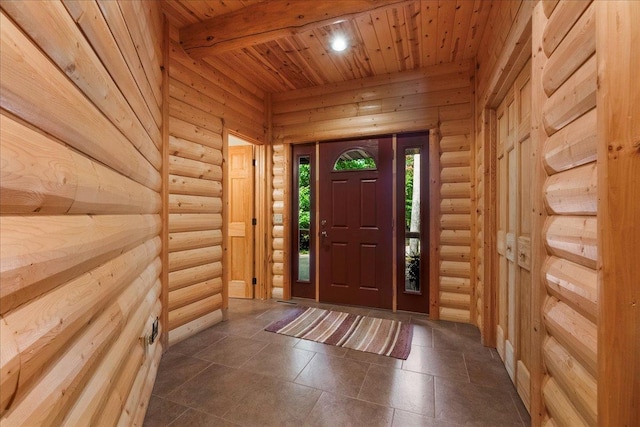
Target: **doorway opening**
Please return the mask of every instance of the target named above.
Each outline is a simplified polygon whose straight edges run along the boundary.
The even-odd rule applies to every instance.
[[[255,286],[257,282],[256,271],[256,251],[254,228],[257,223],[255,204],[256,185],[255,162],[256,147],[249,142],[233,135],[228,135],[227,141],[226,166],[226,183],[225,188],[227,208],[227,213],[225,217],[227,258],[225,271],[228,287],[228,296],[232,298],[242,298],[253,299],[255,295]]]

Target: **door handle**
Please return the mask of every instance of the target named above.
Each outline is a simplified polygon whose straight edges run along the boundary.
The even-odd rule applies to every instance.
[[[323,238],[328,237],[328,235],[327,231],[323,231],[322,230],[321,235]]]

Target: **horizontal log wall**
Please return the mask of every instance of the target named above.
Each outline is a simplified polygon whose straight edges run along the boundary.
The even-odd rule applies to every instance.
[[[1,162],[0,193],[0,315],[1,377],[0,412],[2,425],[142,425],[162,349],[159,339],[146,348],[144,336],[150,335],[153,321],[161,315],[161,242],[162,96],[162,18],[156,2],[3,2],[1,6],[0,154]]]
[[[238,75],[227,75],[217,69],[215,61],[211,59],[204,61],[196,60],[188,56],[180,46],[178,30],[172,26],[170,51],[171,59],[171,74],[173,82],[169,93],[172,99],[170,110],[175,117],[192,122],[199,122],[206,123],[211,116],[223,121],[226,130],[239,135],[260,144],[265,142],[266,127],[264,98],[266,94],[252,83]]]
[[[228,79],[207,63],[194,60],[185,54],[177,41],[177,29],[171,28],[170,33],[171,39],[169,73],[169,162],[168,171],[169,193],[168,202],[169,224],[168,264],[169,276],[168,313],[169,343],[174,344],[221,320],[223,304],[223,209],[222,193],[223,165],[223,126],[257,141],[264,141],[264,101],[243,91],[239,85],[232,87]]]
[[[444,256],[440,263],[440,309],[433,315],[449,320],[470,322],[470,296],[472,292],[471,259],[471,176],[472,116],[471,109],[473,68],[469,62],[433,66],[415,71],[410,71],[282,93],[272,94],[273,128],[273,212],[286,214],[290,202],[286,192],[288,175],[286,169],[289,144],[433,129],[440,129],[441,195],[441,214],[438,225],[443,242]],[[273,226],[272,263],[274,295],[282,295],[281,288],[286,287],[289,269],[285,248],[281,248],[282,237],[290,232],[286,218],[283,226]]]
[[[271,197],[272,207],[272,214],[271,219],[272,223],[270,260],[271,264],[271,288],[268,295],[273,298],[283,298],[290,282],[290,269],[288,253],[289,249],[284,247],[285,238],[292,230],[286,225],[290,223],[290,195],[289,190],[292,170],[288,166],[291,160],[291,151],[289,145],[279,143],[272,145],[272,193]],[[283,221],[279,224],[273,224],[273,215],[282,215]]]
[[[558,425],[597,425],[597,320],[598,302],[596,265],[598,254],[597,231],[597,212],[596,117],[595,5],[588,2],[560,1],[553,10],[547,9],[534,23],[542,32],[541,48],[537,57],[538,71],[534,85],[540,104],[543,130],[539,130],[541,150],[542,199],[546,208],[546,218],[542,232],[542,240],[546,247],[541,274],[547,291],[542,303],[543,321],[547,336],[542,347],[545,377],[541,380],[544,409],[550,420]]]

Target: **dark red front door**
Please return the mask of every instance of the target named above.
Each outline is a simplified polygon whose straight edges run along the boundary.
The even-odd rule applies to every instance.
[[[374,139],[320,143],[319,200],[320,225],[318,236],[320,243],[319,263],[320,279],[320,301],[385,308],[392,308],[392,169],[393,155],[391,137]]]

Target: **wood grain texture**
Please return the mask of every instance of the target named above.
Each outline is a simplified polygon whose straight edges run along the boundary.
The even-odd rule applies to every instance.
[[[43,375],[39,386],[31,389],[23,398],[20,405],[9,411],[5,415],[4,420],[11,425],[27,425],[31,424],[46,425],[56,425],[68,410],[86,384],[97,364],[104,357],[108,350],[124,327],[130,312],[121,310],[121,298],[127,299],[132,302],[127,307],[139,307],[144,300],[148,309],[148,305],[155,302],[159,295],[159,287],[153,292],[143,295],[141,299],[137,300],[133,297],[137,291],[135,287],[130,287],[120,298],[112,302],[71,346],[49,371]],[[87,354],[79,349],[88,348],[94,350]],[[60,389],[68,391],[60,394]]]
[[[226,51],[255,45],[285,36],[327,25],[333,22],[339,17],[360,14],[370,10],[388,6],[403,1],[399,0],[384,3],[365,0],[359,0],[338,6],[332,3],[314,2],[305,3],[305,13],[301,14],[286,1],[276,0],[267,5],[263,3],[254,4],[247,9],[241,9],[224,16],[189,25],[180,29],[180,42],[186,52],[197,58],[219,54]]]
[[[2,168],[0,180],[0,213],[5,214],[127,214],[159,213],[161,201],[159,195],[152,190],[72,150],[12,118],[3,114],[0,118],[2,130],[0,157]]]
[[[566,348],[587,370],[591,375],[595,377],[597,370],[597,329],[596,325],[572,309],[566,304],[553,297],[548,297],[543,310],[543,318],[547,328],[552,336]]]
[[[598,302],[597,289],[597,272],[591,268],[585,267],[562,258],[550,257],[544,267],[543,271],[549,293],[555,296],[569,305],[575,310],[595,323],[597,320]]]
[[[547,57],[551,57],[555,50],[560,44],[567,34],[578,20],[584,11],[589,7],[591,0],[583,1],[560,1],[554,9],[552,14],[548,15],[548,21],[543,32],[542,39],[543,41],[542,46]]]
[[[63,0],[63,4],[73,19],[82,30],[85,37],[101,60],[103,64],[108,64],[109,71],[120,88],[122,93],[126,94],[128,101],[143,125],[147,128],[154,125],[158,127],[162,126],[162,115],[159,107],[156,103],[149,83],[146,79],[137,81],[137,67],[129,67],[124,54],[118,47],[118,42],[114,37],[96,2],[79,0]]]
[[[547,177],[543,161],[547,134],[542,125],[542,109],[547,97],[542,86],[542,72],[548,59],[542,47],[544,29],[547,23],[547,16],[544,9],[548,6],[544,3],[538,3],[534,9],[532,19],[532,59],[531,82],[532,88],[531,111],[531,155],[533,159],[532,206],[532,223],[531,258],[532,284],[532,345],[533,351],[531,357],[531,389],[530,412],[533,425],[543,424],[549,417],[543,398],[543,386],[546,379],[546,373],[542,356],[542,349],[547,337],[547,332],[542,317],[543,306],[548,294],[540,275],[547,258],[547,250],[543,240],[542,231],[547,218],[547,212],[542,195],[545,181]],[[546,423],[552,425],[551,421]]]
[[[595,51],[596,47],[595,24],[595,8],[592,4],[584,13],[575,25],[560,44],[545,66],[543,73],[543,84],[545,92],[549,96],[553,94]]]
[[[115,298],[135,281],[145,289],[158,278],[160,271],[160,261],[156,258],[160,250],[159,239],[149,242],[58,288],[36,301],[12,311],[5,316],[5,321],[12,331],[22,351],[20,375],[19,392],[29,388],[35,379],[39,377],[61,353],[74,334],[89,324],[108,302]],[[135,267],[126,264],[132,260],[139,262]],[[34,330],[32,324],[36,320],[40,328]],[[119,269],[115,274],[113,268]]]
[[[219,309],[204,315],[194,320],[172,330],[169,334],[169,345],[173,345],[201,331],[222,321],[223,320],[222,309]]]
[[[221,278],[217,278],[202,282],[186,287],[178,289],[172,292],[169,298],[171,304],[168,306],[169,312],[175,309],[192,303],[206,298],[213,295],[222,293],[223,283]]]
[[[596,103],[596,57],[594,55],[587,61],[550,97],[546,100],[543,110],[543,120],[547,133],[551,135],[595,107]]]
[[[169,312],[169,328],[172,330],[207,314],[216,311],[222,307],[222,295],[219,293],[196,301],[192,303],[175,309]]]
[[[169,271],[171,272],[209,263],[214,262],[218,262],[222,260],[222,247],[220,245],[211,247],[197,248],[188,250],[173,252],[169,253]]]
[[[596,134],[596,126],[597,122],[596,117],[597,110],[593,109],[588,112],[553,135],[546,141],[543,154],[544,156],[544,166],[546,171],[549,175],[595,161],[597,153]]]
[[[19,379],[21,362],[20,351],[15,336],[5,321],[4,317],[0,317],[0,333],[2,337],[2,346],[0,349],[0,385],[2,388],[2,394],[0,398],[0,416],[4,413],[11,403],[17,391]]]
[[[55,65],[2,13],[0,18],[2,38],[2,73],[0,105],[9,111],[125,175],[155,191],[160,190],[160,175],[156,169],[160,167],[160,155],[154,156],[152,165],[138,150],[135,144],[139,141],[128,141],[111,122],[106,119],[94,105],[86,103],[83,93],[72,84],[66,77],[61,75]],[[67,117],[75,117],[74,121],[69,121]]]
[[[130,390],[133,374],[138,371],[127,366],[128,362],[132,360],[140,364],[145,360],[143,346],[140,340],[140,336],[144,336],[144,329],[148,326],[149,310],[153,318],[158,315],[158,308],[152,309],[152,305],[158,302],[146,297],[139,306],[133,308],[127,323],[117,340],[96,369],[95,373],[80,394],[76,402],[69,412],[64,417],[64,426],[89,421],[98,422],[104,409],[112,398],[118,395],[117,389],[118,383],[123,382],[126,390]],[[135,283],[143,289],[142,295],[146,295],[152,288],[159,288],[159,283],[156,278],[154,281]]]
[[[546,342],[544,346],[544,352],[545,362],[547,367],[560,388],[572,396],[576,409],[585,420],[589,426],[597,426],[597,386],[596,379],[555,339],[551,337]]]
[[[542,391],[545,405],[548,409],[552,422],[547,424],[561,426],[588,425],[587,421],[582,417],[569,398],[566,394],[560,387],[554,378],[551,378],[545,383]]]
[[[640,425],[640,408],[633,397],[638,395],[640,388],[640,288],[638,284],[640,269],[637,243],[640,239],[640,226],[637,221],[640,210],[640,187],[636,184],[640,171],[640,86],[637,76],[640,60],[637,44],[640,37],[637,23],[640,18],[640,5],[636,2],[596,2],[596,17],[598,64],[598,165],[599,169],[598,238],[600,247],[598,262],[598,319],[598,424],[603,425]]]
[[[233,120],[240,121],[249,127],[264,120],[262,110],[264,105],[255,106],[255,96],[231,87],[219,72],[206,63],[188,57],[175,40],[167,40],[168,61],[169,120],[169,149],[168,170],[169,190],[168,201],[169,223],[168,286],[167,313],[169,342],[173,342],[172,333],[175,329],[207,317],[222,306],[210,303],[215,295],[222,299],[223,221],[223,129]],[[181,340],[193,329],[183,329]],[[175,33],[175,28],[169,28],[169,34]]]
[[[222,262],[214,262],[203,265],[197,266],[175,271],[169,274],[170,291],[171,291],[200,282],[222,276]]]
[[[160,163],[158,147],[160,146],[160,131],[153,121],[145,128],[127,102],[126,97],[122,94],[104,66],[62,4],[58,2],[48,2],[41,5],[30,2],[10,2],[3,9],[45,52],[56,64],[76,85],[130,141],[134,142],[141,153],[157,168]],[[47,26],[51,22],[57,22],[56,26]]]
[[[160,313],[161,190],[162,140],[161,92],[159,3],[123,5],[129,16],[125,21],[118,1],[105,6],[94,1],[78,2],[70,0],[43,3],[16,3],[3,5],[0,20],[2,36],[1,81],[1,210],[0,232],[2,283],[0,287],[2,398],[0,404],[3,425],[62,425],[70,415],[67,425],[92,422],[108,425],[97,415],[108,402],[125,401],[146,358],[138,337],[151,333],[151,323]],[[136,408],[145,407],[151,393],[146,388],[136,396]],[[109,421],[120,418],[124,405],[111,405]]]
[[[596,267],[598,253],[597,234],[597,221],[596,217],[590,216],[578,217],[580,216],[550,216],[547,221],[543,230],[543,234],[549,253],[569,260],[590,268],[595,269]]]
[[[205,231],[200,231],[176,233],[170,233],[168,243],[168,248],[170,252],[192,249],[202,247],[218,245],[222,243],[222,230],[203,230]]]
[[[595,215],[597,211],[597,175],[598,171],[595,163],[590,163],[554,175],[548,178],[543,189],[546,204],[550,214],[563,215]]]
[[[156,215],[104,215],[93,216],[4,217],[0,226],[0,241],[2,245],[2,264],[3,285],[0,293],[3,313],[52,289],[68,280],[94,268],[158,234],[160,230],[160,218]]]

